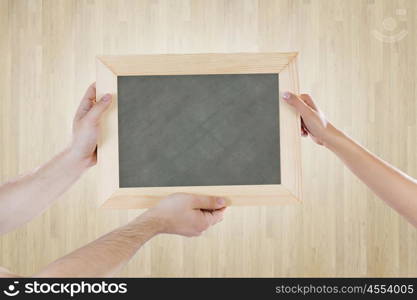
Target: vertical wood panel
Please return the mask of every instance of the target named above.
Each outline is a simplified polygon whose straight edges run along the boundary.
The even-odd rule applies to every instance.
[[[0,107],[1,119],[0,176],[3,181],[29,169],[46,160],[68,143],[72,116],[85,89],[95,78],[95,56],[105,54],[181,53],[271,51],[276,52],[299,51],[300,91],[312,93],[330,120],[372,151],[417,178],[417,87],[416,82],[417,2],[413,0],[316,0],[251,0],[237,1],[215,0],[138,1],[88,0],[0,0]],[[302,206],[274,207],[232,207],[226,214],[225,220],[198,240],[172,236],[160,236],[148,243],[123,271],[124,276],[417,276],[417,234],[415,229],[377,199],[327,150],[303,138],[302,149],[304,202]],[[24,227],[0,238],[0,264],[24,275],[29,275],[51,261],[131,218],[141,211],[123,212],[96,209],[95,168],[91,170],[47,212]],[[393,43],[383,42],[373,36],[372,31],[376,30],[392,36],[403,29],[409,33],[401,40]],[[384,30],[383,20],[393,16],[399,26],[392,31]],[[397,15],[397,9],[404,9],[405,15]]]

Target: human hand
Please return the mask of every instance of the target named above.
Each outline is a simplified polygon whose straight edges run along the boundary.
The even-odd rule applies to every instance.
[[[225,199],[217,197],[180,193],[177,193],[169,196],[159,202],[155,207],[148,210],[145,214],[154,220],[158,223],[158,232],[182,235],[187,237],[198,236],[212,225],[216,224],[222,220],[226,208],[225,203]]]
[[[70,148],[70,152],[78,161],[83,162],[89,167],[95,164],[97,158],[96,154],[97,140],[99,132],[99,122],[102,115],[109,106],[111,102],[111,94],[105,94],[97,103],[96,98],[96,87],[94,82],[88,88],[78,108],[73,121],[73,133],[72,142]]]
[[[301,131],[302,136],[306,137],[306,136],[310,135],[314,142],[320,145],[328,145],[328,144],[337,131],[333,125],[329,122],[321,111],[316,105],[310,95],[306,94],[302,94],[298,96],[292,93],[288,92],[284,92],[283,96],[283,100],[285,101],[293,107],[300,113],[302,122]]]

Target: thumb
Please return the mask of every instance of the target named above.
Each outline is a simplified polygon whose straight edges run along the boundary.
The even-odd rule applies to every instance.
[[[105,94],[90,110],[85,117],[91,122],[97,123],[104,112],[109,106],[111,102],[112,96],[111,94]]]
[[[224,216],[224,213],[226,209],[226,207],[220,209],[212,211],[209,213],[211,217],[210,218],[210,224],[213,225],[218,223],[222,221]]]
[[[306,116],[312,113],[312,109],[300,98],[296,95],[292,93],[288,92],[284,92],[282,97],[285,101],[296,109],[301,115],[302,116]]]
[[[199,196],[194,196],[192,200],[192,207],[195,209],[209,209],[214,210],[224,208],[226,203],[225,199],[223,198],[211,196],[207,196],[197,195]]]

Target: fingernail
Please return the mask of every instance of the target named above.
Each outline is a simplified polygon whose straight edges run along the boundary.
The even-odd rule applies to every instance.
[[[105,101],[106,102],[111,100],[111,94],[107,94],[103,96],[102,101]]]
[[[217,202],[219,205],[224,205],[225,203],[225,199],[223,198],[219,198],[218,197]]]
[[[291,96],[291,94],[290,93],[286,91],[287,92],[284,92],[282,97],[283,97],[284,100],[288,100]]]

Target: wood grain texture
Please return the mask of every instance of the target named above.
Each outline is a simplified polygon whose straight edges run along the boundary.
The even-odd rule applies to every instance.
[[[114,73],[121,76],[132,75],[166,75],[211,74],[230,74],[271,73],[276,73],[285,68],[288,64],[298,53],[289,52],[287,53],[210,53],[188,54],[142,55],[108,56],[104,55],[97,58],[108,66]]]
[[[276,100],[279,104],[280,158],[281,184],[220,186],[165,186],[158,188],[147,187],[127,188],[119,185],[119,152],[118,123],[117,112],[120,107],[117,102],[118,95],[117,76],[124,75],[170,75],[215,74],[280,73],[279,87],[280,91],[290,91],[298,93],[298,75],[296,67],[296,52],[290,53],[280,53],[184,54],[168,55],[164,54],[152,55],[146,55],[98,56],[97,61],[97,94],[99,98],[107,92],[113,93],[114,100],[110,109],[101,121],[101,136],[97,151],[98,155],[98,202],[107,208],[122,209],[138,209],[152,207],[161,199],[173,193],[182,192],[213,195],[225,197],[230,205],[281,205],[300,202],[301,198],[300,116],[276,95]]]
[[[293,204],[300,204],[300,199],[290,192],[286,186],[270,184],[272,185],[247,185],[225,186],[191,186],[169,187],[124,188],[120,188],[115,191],[108,200],[103,203],[103,208],[122,209],[135,209],[148,208],[157,204],[160,200],[169,195],[175,193],[186,193],[206,195],[211,195],[225,197],[228,206],[267,206]]]
[[[104,63],[97,58],[96,85],[96,97],[99,99],[107,93],[112,94],[112,103],[103,116],[100,125],[101,129],[98,144],[97,161],[98,182],[100,183],[97,190],[97,201],[101,204],[113,194],[119,187],[119,156],[118,133],[118,116],[117,109],[118,105],[117,88],[117,75],[115,74],[103,64]]]
[[[280,125],[281,173],[281,184],[296,198],[302,200],[302,172],[300,146],[301,142],[300,129],[301,123],[299,114],[295,112],[295,110],[280,99]],[[279,77],[280,92],[290,91],[299,95],[299,82],[297,66],[297,58],[293,57],[285,68],[280,72]],[[297,131],[296,135],[292,134]]]
[[[131,54],[233,52],[299,52],[298,65],[302,92],[310,92],[332,122],[372,151],[412,176],[417,177],[417,88],[416,81],[417,59],[415,53],[417,45],[417,2],[413,0],[374,0],[214,1],[128,1],[0,0],[0,125],[0,174],[3,181],[38,165],[48,159],[68,143],[71,131],[72,116],[88,84],[95,80],[95,56],[104,53],[114,55]],[[417,231],[378,199],[344,167],[332,153],[302,138],[303,192],[303,205],[271,207],[233,207],[228,210],[224,221],[199,238],[192,239],[163,235],[150,241],[122,272],[124,276],[417,276]],[[141,211],[96,210],[96,169],[92,169],[47,212],[24,227],[0,238],[0,264],[18,273],[30,275],[48,263],[132,218]],[[373,34],[373,29],[393,36],[404,28],[406,36],[394,43],[380,41]],[[397,21],[397,29],[391,32],[383,29],[383,20],[393,16]],[[404,9],[407,14],[401,16],[396,14],[397,9]]]

